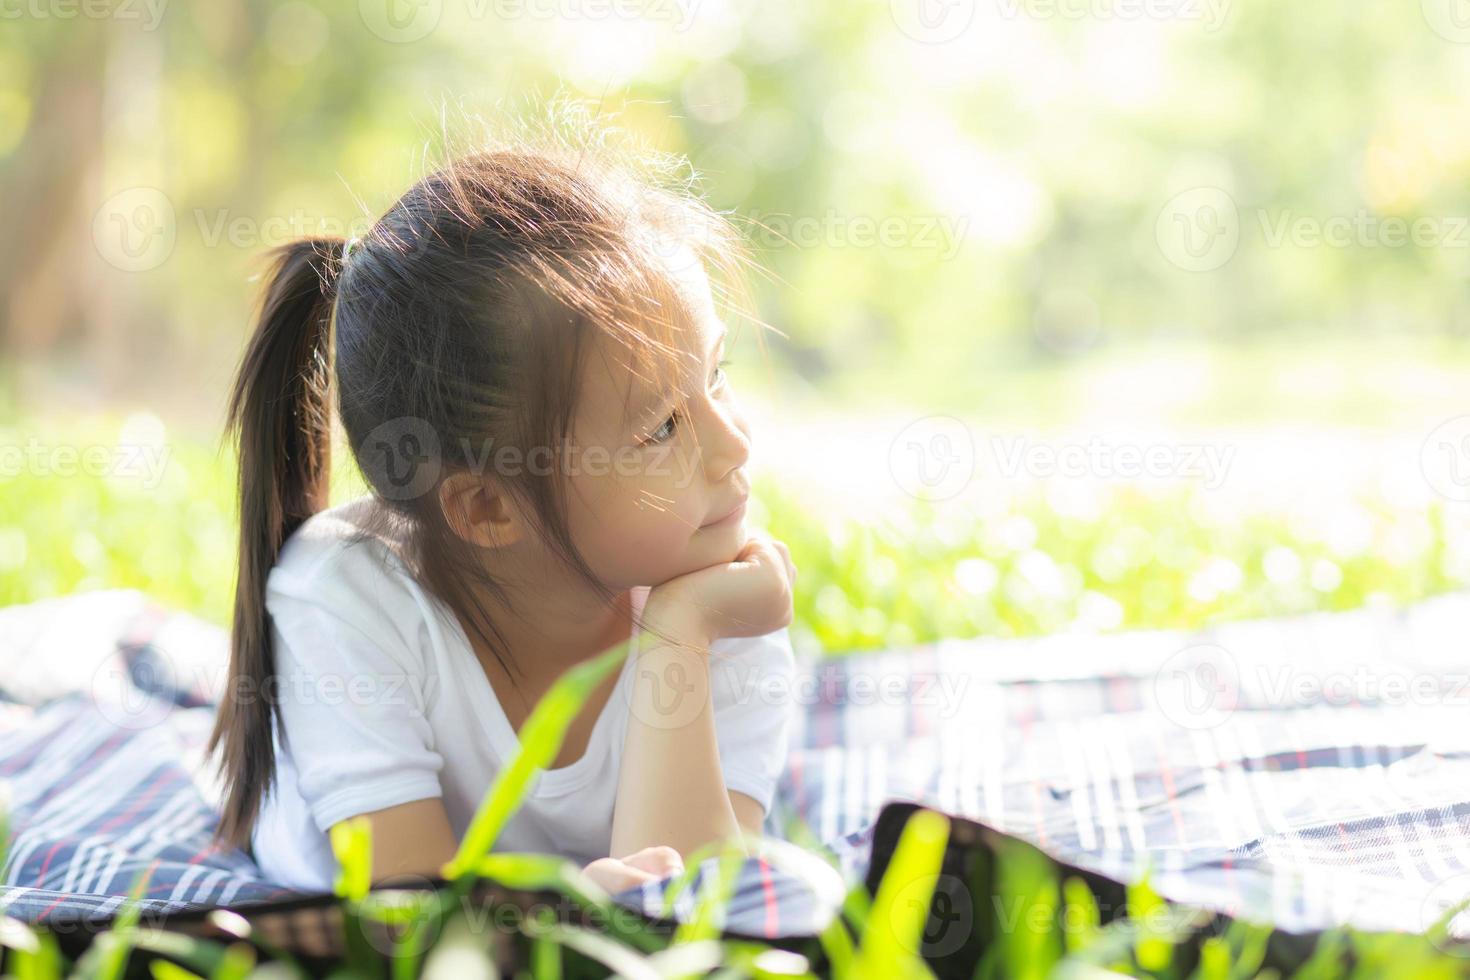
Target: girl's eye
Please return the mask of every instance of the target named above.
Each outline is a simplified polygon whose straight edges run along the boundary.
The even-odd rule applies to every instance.
[[[662,425],[651,433],[647,441],[651,443],[662,443],[673,437],[680,414],[675,410]]]
[[[656,429],[649,436],[646,442],[652,444],[662,443],[673,437],[681,418],[680,413],[676,410]],[[721,360],[715,369],[712,387],[722,387],[727,378],[723,368],[732,362],[728,360]]]

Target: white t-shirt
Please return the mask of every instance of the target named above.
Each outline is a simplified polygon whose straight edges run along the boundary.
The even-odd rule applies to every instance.
[[[282,727],[275,732],[276,780],[264,801],[252,839],[255,858],[268,878],[291,887],[329,892],[337,869],[327,833],[332,825],[352,816],[426,798],[442,798],[455,837],[460,840],[488,788],[518,747],[518,739],[454,614],[415,580],[389,540],[363,537],[361,522],[372,502],[365,498],[313,516],[290,538],[268,579],[266,605],[272,621]],[[787,629],[757,638],[721,639],[711,644],[711,686],[720,759],[727,788],[752,796],[768,811],[786,759],[794,662]],[[613,809],[631,694],[634,660],[630,656],[579,760],[538,774],[522,806],[505,827],[494,849],[561,854],[581,863],[609,854]],[[641,610],[649,589],[633,589],[634,609]]]

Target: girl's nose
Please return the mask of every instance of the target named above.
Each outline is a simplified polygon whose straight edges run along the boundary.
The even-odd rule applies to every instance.
[[[711,483],[720,484],[733,471],[745,465],[749,459],[751,450],[751,438],[747,423],[732,400],[711,400],[706,425],[700,435],[706,473]]]

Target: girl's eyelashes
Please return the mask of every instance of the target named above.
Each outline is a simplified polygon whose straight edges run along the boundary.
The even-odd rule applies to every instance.
[[[644,444],[656,444],[668,441],[675,435],[682,414],[676,409],[670,415],[658,428],[652,431]],[[715,380],[710,387],[722,387],[726,380],[724,368],[730,364],[730,360],[721,360],[717,365],[714,374]]]

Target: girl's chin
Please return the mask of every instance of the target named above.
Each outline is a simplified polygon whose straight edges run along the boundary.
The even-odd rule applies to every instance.
[[[750,539],[750,533],[746,521],[743,519],[724,525],[702,528],[700,534],[708,538],[707,549],[712,555],[712,563],[729,562],[735,561]]]

